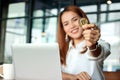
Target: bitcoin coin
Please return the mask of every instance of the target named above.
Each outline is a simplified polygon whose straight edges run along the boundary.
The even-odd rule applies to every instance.
[[[79,25],[82,26],[86,24],[88,24],[88,20],[85,18],[81,18],[79,21]]]

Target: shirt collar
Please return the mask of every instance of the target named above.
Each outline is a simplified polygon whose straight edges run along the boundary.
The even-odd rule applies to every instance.
[[[84,47],[85,45],[85,40],[82,40],[84,41],[80,42],[76,45],[76,49],[80,49]],[[69,49],[73,48],[73,41],[72,39],[69,43]]]
[[[73,42],[72,39],[69,43],[69,48],[70,50],[73,46]]]

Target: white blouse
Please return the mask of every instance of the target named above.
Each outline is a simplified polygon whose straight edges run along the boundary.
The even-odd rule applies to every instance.
[[[110,45],[106,42],[102,40],[100,40],[99,39],[98,44],[101,48],[101,53],[98,57],[94,57],[89,55],[90,53],[90,52],[88,49],[84,54],[80,54],[80,51],[83,50],[83,46],[85,46],[85,41],[81,42],[80,43],[75,46],[77,47],[73,47],[72,42],[73,41],[70,41],[69,46],[68,52],[66,58],[66,66],[62,65],[62,72],[73,74],[79,74],[79,73],[84,71],[85,72],[86,72],[91,76],[92,80],[105,80],[104,77],[102,70],[103,70],[103,62],[110,53]]]

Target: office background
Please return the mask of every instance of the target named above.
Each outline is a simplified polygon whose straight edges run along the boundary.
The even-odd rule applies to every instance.
[[[12,44],[31,43],[38,44],[43,43],[47,43],[56,42],[57,22],[57,18],[60,11],[62,11],[65,6],[72,5],[76,5],[83,9],[87,15],[90,20],[91,23],[94,23],[98,25],[101,30],[101,39],[103,39],[110,43],[111,45],[111,54],[105,61],[104,67],[104,71],[116,71],[120,69],[120,0],[110,0],[112,1],[111,5],[110,2],[108,5],[107,0],[0,0],[0,64],[7,63],[12,63],[12,59],[11,46]]]

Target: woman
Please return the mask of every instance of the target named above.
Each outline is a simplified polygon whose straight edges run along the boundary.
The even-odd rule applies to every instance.
[[[58,18],[58,36],[57,34],[58,40],[60,51],[60,55],[62,67],[62,76],[63,80],[104,80],[104,76],[102,70],[103,66],[103,62],[105,59],[110,53],[110,45],[106,42],[102,40],[98,39],[100,38],[100,31],[96,25],[94,24],[90,24],[90,23],[83,25],[84,26],[79,25],[79,21],[81,18],[85,18],[89,21],[86,15],[79,7],[75,6],[68,6],[61,12]],[[83,52],[81,51],[85,49],[83,47],[86,45],[88,50]]]

